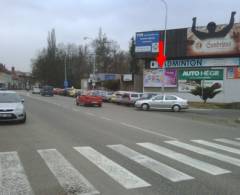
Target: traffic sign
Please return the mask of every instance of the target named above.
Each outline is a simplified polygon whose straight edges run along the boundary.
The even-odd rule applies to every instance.
[[[64,82],[64,88],[67,88],[68,86],[68,81],[66,79]]]

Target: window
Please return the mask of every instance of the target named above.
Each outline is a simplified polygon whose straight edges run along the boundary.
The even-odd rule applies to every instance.
[[[167,96],[166,95],[165,100],[176,100],[178,99],[174,96]]]
[[[131,97],[138,98],[138,94],[131,94]]]
[[[152,99],[154,100],[163,100],[163,96],[157,96]]]

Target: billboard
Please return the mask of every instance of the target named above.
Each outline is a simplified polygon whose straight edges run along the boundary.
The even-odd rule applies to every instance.
[[[150,32],[142,32],[136,33],[136,37],[135,52],[138,53],[157,53],[158,51],[158,44],[160,36],[159,31],[152,31]]]
[[[169,69],[164,71],[164,78],[163,75],[163,69],[145,69],[144,72],[144,87],[162,87],[163,85],[163,78],[164,80],[164,87],[177,87],[177,70],[175,69]]]
[[[228,67],[227,70],[227,76],[226,74],[227,79],[240,79],[240,67]]]
[[[189,92],[194,89],[198,86],[211,87],[209,86],[217,85],[219,90],[223,90],[223,69],[198,69],[196,70],[179,70],[178,75],[178,91],[181,92]]]
[[[207,37],[209,33],[206,27],[200,27],[196,28],[197,33],[198,32],[205,33],[206,36],[204,37],[199,36],[194,32],[192,28],[188,28],[187,35],[187,48],[186,55],[189,56],[201,56],[222,55],[235,55],[240,54],[240,24],[236,24],[232,26],[232,27],[227,34],[222,36],[218,36],[218,34],[211,36]],[[228,26],[226,25],[219,25],[217,26],[216,27],[216,34],[217,32],[221,32]]]
[[[132,74],[124,74],[123,77],[123,81],[133,81],[133,79]]]
[[[209,58],[201,59],[203,58],[195,59],[190,59],[172,60],[167,60],[165,64],[165,67],[168,68],[188,67],[215,67],[236,66],[240,66],[240,58],[234,57],[236,58]]]

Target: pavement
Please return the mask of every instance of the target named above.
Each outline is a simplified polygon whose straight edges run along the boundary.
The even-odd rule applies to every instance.
[[[0,124],[0,194],[21,194],[52,195],[71,194],[88,195],[92,194],[117,195],[219,195],[240,195],[240,129],[237,123],[233,124],[214,122],[204,119],[213,117],[220,118],[234,117],[238,115],[238,111],[235,113],[211,110],[192,110],[176,113],[164,111],[140,111],[130,107],[105,103],[102,108],[94,107],[79,107],[74,104],[74,99],[60,96],[48,97],[43,97],[24,92],[19,93],[24,97],[28,117],[26,124]],[[203,115],[203,119],[197,119]]]

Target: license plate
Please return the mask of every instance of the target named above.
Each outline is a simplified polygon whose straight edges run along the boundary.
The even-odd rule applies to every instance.
[[[97,104],[97,102],[93,102],[93,104]]]
[[[0,117],[7,118],[5,117],[10,117],[12,115],[10,114],[0,114]]]

